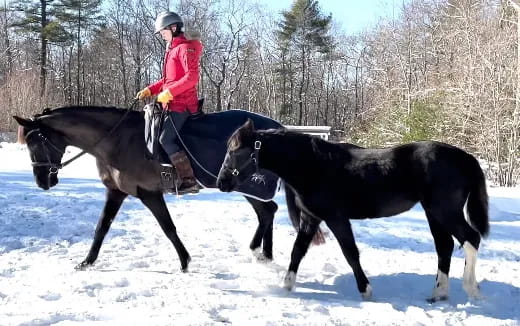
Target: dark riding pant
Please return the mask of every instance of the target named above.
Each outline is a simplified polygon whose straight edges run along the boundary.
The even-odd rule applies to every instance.
[[[176,129],[179,133],[184,124],[187,120],[190,115],[191,114],[187,111],[183,112],[168,112],[163,122],[163,127],[159,138],[159,142],[164,150],[168,155],[169,157],[175,153],[181,150],[180,146],[176,143],[177,135]]]

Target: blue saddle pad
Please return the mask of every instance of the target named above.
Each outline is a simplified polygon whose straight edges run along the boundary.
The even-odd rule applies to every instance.
[[[253,120],[255,129],[267,129],[280,128],[283,126],[276,121],[261,115],[246,111],[240,110],[231,110],[227,111],[206,114],[199,118],[192,120],[188,120],[183,127],[180,133],[182,141],[178,140],[179,144],[185,148],[191,161],[195,176],[205,187],[216,188],[216,177],[218,174],[227,150],[227,141],[234,131],[245,123],[249,119]],[[267,170],[260,169],[259,172],[254,174],[247,183],[246,181],[236,190],[245,195],[264,201],[268,201],[272,199],[278,190],[279,184],[279,177]]]

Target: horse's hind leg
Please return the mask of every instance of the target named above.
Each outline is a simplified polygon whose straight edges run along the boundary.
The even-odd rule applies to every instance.
[[[433,216],[429,210],[425,209],[427,218],[434,241],[438,257],[438,269],[436,279],[436,283],[433,292],[432,297],[427,300],[430,302],[435,302],[441,300],[447,300],[449,293],[449,274],[452,254],[454,246],[454,242],[452,236]]]
[[[315,234],[318,230],[320,221],[306,216],[302,213],[302,218],[295,242],[294,243],[291,255],[291,259],[289,267],[286,275],[284,279],[284,287],[289,290],[293,289],[296,281],[296,275],[301,261],[305,255]]]
[[[348,219],[335,218],[328,221],[326,221],[329,228],[333,233],[338,241],[342,251],[346,259],[353,271],[357,284],[358,289],[364,299],[370,299],[372,294],[372,289],[366,276],[361,267],[359,259],[359,252],[357,247],[355,241],[350,222]]]
[[[172,220],[161,192],[148,191],[138,187],[138,197],[143,203],[154,215],[163,231],[174,246],[178,254],[181,264],[181,271],[186,272],[191,258],[177,234],[175,225]]]
[[[463,287],[469,297],[479,297],[479,289],[476,281],[475,270],[478,250],[481,238],[479,233],[470,226],[467,222],[464,215],[462,205],[457,209],[452,209],[447,211],[445,206],[442,212],[434,213],[434,217],[440,222],[446,231],[452,235],[457,239],[464,249],[466,259],[463,277]]]
[[[477,254],[481,238],[480,234],[469,225],[465,219],[462,209],[456,217],[458,224],[453,235],[461,244],[465,253],[465,265],[463,275],[463,287],[470,298],[478,298],[480,295],[479,287],[476,278],[475,270],[476,268]]]
[[[127,195],[127,194],[115,189],[111,189],[107,188],[106,193],[106,201],[95,231],[94,239],[86,259],[75,267],[76,269],[81,270],[94,263],[97,258],[104,239],[118,211]]]
[[[266,259],[271,261],[273,257],[272,253],[273,239],[272,240],[273,232],[273,225],[274,215],[278,207],[274,201],[263,202],[256,199],[245,196],[246,200],[252,205],[257,215],[259,223],[252,240],[250,244],[250,248],[256,257],[262,260]],[[258,252],[263,240],[262,255]]]

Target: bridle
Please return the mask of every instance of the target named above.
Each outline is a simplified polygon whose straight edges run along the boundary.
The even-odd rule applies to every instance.
[[[40,128],[36,128],[31,130],[26,134],[25,138],[28,139],[32,135],[38,137],[42,144],[44,149],[47,162],[37,161],[31,163],[33,167],[48,167],[49,171],[48,172],[49,176],[53,174],[57,174],[59,170],[66,166],[83,155],[87,153],[87,151],[83,150],[70,159],[62,163],[55,163],[51,161],[50,156],[50,148],[61,155],[65,154],[64,150],[62,150],[46,137],[42,132]],[[136,98],[120,119],[108,133],[102,137],[97,141],[90,148],[91,150],[95,148],[101,142],[108,137],[117,129],[128,114],[131,111],[138,101]]]
[[[261,141],[258,140],[254,142],[254,149],[249,158],[237,168],[234,168],[226,167],[226,169],[230,170],[232,176],[238,178],[241,173],[242,172],[247,168],[252,165],[254,165],[255,173],[258,173],[259,169],[258,162],[259,162],[258,158],[260,149],[262,144]]]
[[[57,152],[61,155],[63,155],[64,151],[60,149],[53,143],[41,132],[40,128],[36,128],[28,132],[26,136],[25,136],[27,140],[33,135],[39,138],[39,139],[43,145],[44,150],[47,161],[46,162],[38,161],[31,163],[33,167],[49,167],[49,175],[53,174],[57,174],[59,169],[63,168],[63,167],[71,162],[71,160],[64,163],[66,164],[60,163],[54,163],[51,161],[49,148]],[[47,144],[48,146],[44,145]]]

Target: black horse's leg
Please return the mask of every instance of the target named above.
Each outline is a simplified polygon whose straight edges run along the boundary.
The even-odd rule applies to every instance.
[[[86,259],[75,267],[76,269],[81,270],[93,264],[97,258],[103,241],[116,215],[124,200],[128,195],[120,190],[107,188],[106,193],[106,199],[104,207],[96,228],[94,239]]]
[[[245,196],[246,200],[252,205],[257,215],[259,223],[250,245],[250,248],[256,257],[262,259],[272,260],[273,257],[272,252],[272,245],[273,225],[274,215],[278,207],[274,201],[264,202]],[[258,252],[263,239],[263,250],[262,252],[263,256],[262,258]]]
[[[291,255],[291,259],[287,273],[284,279],[284,288],[289,290],[293,289],[296,281],[296,275],[301,261],[305,255],[313,238],[319,227],[319,224],[321,221],[308,217],[302,212],[300,224],[296,239],[294,243]]]
[[[143,203],[153,213],[163,231],[174,246],[178,254],[181,264],[181,271],[186,272],[191,258],[177,234],[176,229],[168,210],[162,192],[152,191],[148,191],[138,187],[138,197]]]
[[[434,218],[441,224],[444,229],[456,238],[464,249],[465,257],[465,264],[463,278],[463,287],[469,297],[477,298],[480,297],[478,284],[476,280],[475,271],[478,250],[481,238],[479,233],[469,225],[465,218],[463,210],[463,204],[457,203],[451,203],[447,200],[443,200],[442,204],[436,205],[434,209],[430,209]]]
[[[366,276],[361,267],[359,259],[359,252],[357,247],[355,241],[350,222],[347,218],[333,218],[326,222],[328,226],[335,236],[338,241],[344,255],[352,269],[357,283],[358,289],[364,299],[370,299],[372,293],[372,289]]]
[[[425,208],[427,218],[434,241],[438,257],[438,269],[436,279],[436,283],[433,292],[432,297],[427,300],[432,303],[441,300],[447,300],[449,293],[449,274],[452,254],[454,246],[453,236],[436,220],[430,210]]]

